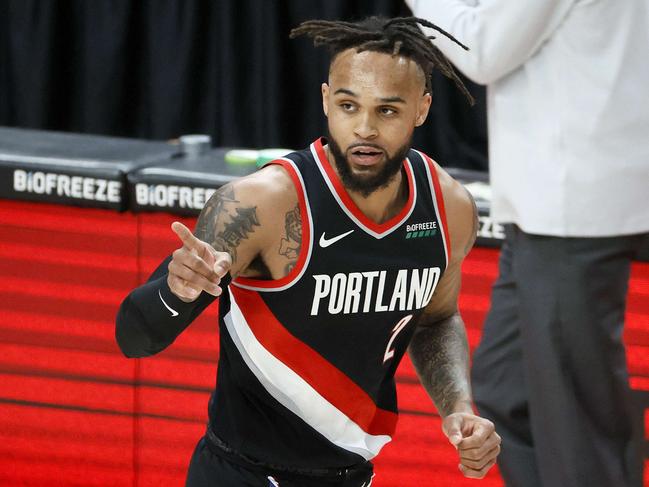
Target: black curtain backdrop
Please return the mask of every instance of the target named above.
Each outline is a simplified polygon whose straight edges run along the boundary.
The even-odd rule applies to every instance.
[[[215,145],[237,147],[276,147],[301,148],[325,132],[326,122],[321,109],[320,84],[327,79],[328,55],[323,49],[315,49],[307,39],[289,40],[288,32],[302,21],[315,18],[355,20],[373,14],[392,16],[411,14],[400,0],[0,0],[0,125],[167,140],[188,133],[210,133]],[[484,89],[467,82],[478,103],[472,109],[451,82],[436,73],[433,82],[433,106],[427,123],[415,133],[415,146],[431,154],[443,165],[486,170],[486,129]]]

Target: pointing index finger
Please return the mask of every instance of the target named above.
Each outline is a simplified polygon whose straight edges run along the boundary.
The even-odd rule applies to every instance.
[[[200,240],[194,236],[190,230],[183,224],[177,221],[174,221],[171,226],[171,227],[174,232],[180,239],[187,248],[192,249],[197,249],[198,244]]]

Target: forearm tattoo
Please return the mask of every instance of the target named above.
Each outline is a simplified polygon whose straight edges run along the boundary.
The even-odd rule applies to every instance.
[[[443,416],[449,415],[459,403],[466,402],[470,407],[471,401],[471,395],[469,381],[469,353],[467,340],[463,322],[458,313],[438,323],[418,327],[409,346],[410,356],[422,383],[429,395],[433,400],[439,412]]]
[[[286,235],[282,238],[279,249],[279,255],[285,256],[289,261],[285,267],[285,273],[287,274],[295,267],[300,252],[302,240],[302,223],[299,205],[297,205],[294,209],[286,213],[285,222],[285,231]]]
[[[248,238],[256,226],[260,226],[256,212],[256,207],[242,207],[236,198],[233,187],[228,184],[217,190],[206,204],[199,217],[195,232],[197,237],[213,246],[215,250],[229,253],[234,263],[237,259],[237,248],[242,241]]]

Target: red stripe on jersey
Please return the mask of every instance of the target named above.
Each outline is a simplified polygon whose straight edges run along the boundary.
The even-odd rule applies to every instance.
[[[269,279],[267,280],[239,277],[233,281],[233,284],[241,284],[247,286],[268,289],[280,288],[290,283],[299,276],[306,262],[309,252],[311,236],[310,220],[305,195],[305,189],[300,178],[292,164],[284,160],[278,159],[265,164],[267,165],[274,164],[281,165],[287,172],[291,178],[296,189],[301,216],[302,224],[302,241],[297,262],[293,269],[285,276],[279,279]]]
[[[239,307],[256,338],[270,353],[300,376],[324,398],[360,427],[365,432],[372,435],[387,435],[392,436],[395,430],[398,417],[397,413],[378,408],[370,396],[347,376],[325,359],[312,348],[295,337],[280,323],[257,292],[235,287],[230,287]]]
[[[322,139],[317,139],[314,143],[315,149],[322,166],[332,184],[339,199],[354,216],[364,225],[371,230],[377,233],[384,233],[390,230],[401,222],[410,211],[414,203],[414,178],[411,169],[404,159],[403,167],[406,173],[409,189],[408,200],[400,212],[389,220],[380,224],[375,222],[370,219],[362,212],[351,198],[347,192],[335,171],[328,160],[326,153],[322,144]]]
[[[421,153],[424,157],[429,167],[435,192],[436,202],[438,208],[443,229],[444,238],[446,242],[447,263],[450,263],[451,257],[451,243],[449,235],[443,196],[435,163],[425,154]]]

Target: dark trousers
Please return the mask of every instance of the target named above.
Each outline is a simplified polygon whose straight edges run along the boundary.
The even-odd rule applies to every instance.
[[[337,478],[312,477],[304,475],[289,474],[275,471],[271,469],[263,470],[258,467],[248,468],[239,462],[234,462],[208,446],[208,440],[202,438],[197,445],[191,459],[186,481],[186,487],[371,487],[373,474],[370,462],[366,468],[350,471],[347,475]]]
[[[503,441],[498,465],[508,487],[626,487],[631,486],[629,464],[632,433],[630,413],[628,378],[622,335],[630,265],[643,236],[600,238],[557,238],[527,234],[509,224],[501,252],[499,276],[493,288],[491,308],[485,323],[482,340],[473,357],[472,379],[475,401],[481,414],[493,421]]]

